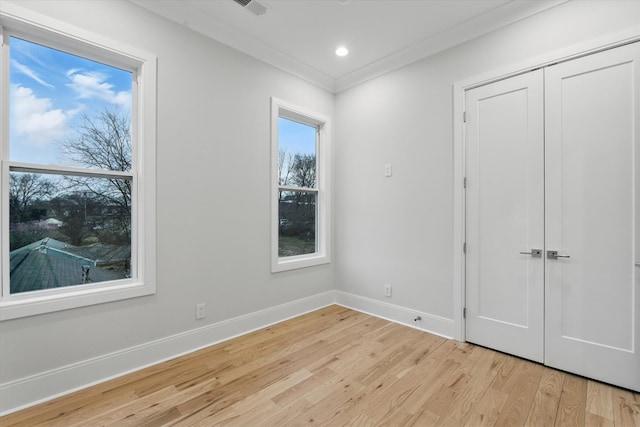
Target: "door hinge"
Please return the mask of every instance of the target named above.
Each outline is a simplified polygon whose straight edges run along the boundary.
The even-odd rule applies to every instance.
[[[465,110],[463,113],[463,122],[466,123],[467,121],[467,113]]]
[[[467,177],[464,177],[463,180],[463,188],[465,188],[466,190],[467,186]]]
[[[466,253],[466,246],[467,246],[466,242],[463,242],[463,253],[467,254]]]
[[[466,318],[466,307],[464,307],[463,310],[463,318],[467,319]]]

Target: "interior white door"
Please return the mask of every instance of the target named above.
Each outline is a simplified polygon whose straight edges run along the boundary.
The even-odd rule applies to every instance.
[[[640,42],[552,66],[545,70],[546,176],[546,248],[566,257],[546,260],[546,299],[545,362],[550,366],[640,391],[640,270],[637,266],[640,256]]]
[[[536,361],[543,362],[544,326],[544,259],[534,251],[543,251],[544,225],[544,193],[543,71],[539,70],[467,91],[466,160],[466,340]]]

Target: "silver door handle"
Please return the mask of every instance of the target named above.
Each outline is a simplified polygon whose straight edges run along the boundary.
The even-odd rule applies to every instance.
[[[635,268],[636,267],[640,268],[640,262],[636,262],[635,264]]]
[[[529,252],[520,252],[520,254],[529,255],[530,255],[535,258],[541,257],[542,255],[542,250],[540,249],[531,249],[531,251]]]
[[[547,253],[547,259],[569,258],[571,257],[568,255],[559,255],[557,251],[548,250]]]

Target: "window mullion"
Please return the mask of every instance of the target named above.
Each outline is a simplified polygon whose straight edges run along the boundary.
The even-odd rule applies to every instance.
[[[301,192],[305,192],[318,193],[319,192],[318,188],[301,187],[291,186],[280,186],[278,187],[279,191],[286,191]]]
[[[9,170],[14,172],[35,173],[40,173],[60,175],[65,175],[89,177],[110,178],[129,179],[129,180],[133,179],[134,172],[130,171],[113,171],[101,169],[82,168],[52,165],[40,165],[27,163],[9,162]]]

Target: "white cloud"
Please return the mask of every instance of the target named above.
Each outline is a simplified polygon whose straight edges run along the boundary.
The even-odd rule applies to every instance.
[[[29,77],[37,82],[42,85],[49,88],[53,88],[54,86],[46,82],[42,79],[30,68],[14,59],[11,61],[11,65],[14,69],[23,74]]]
[[[98,72],[84,72],[78,69],[72,69],[67,72],[67,77],[72,81],[67,85],[76,93],[80,99],[89,99],[96,98],[127,109],[131,107],[131,91],[121,91],[117,92],[113,90],[113,85],[107,81],[107,76]]]
[[[76,110],[65,112],[59,109],[53,109],[51,100],[47,98],[38,98],[31,89],[17,85],[11,85],[11,112],[12,118],[11,120],[12,130],[16,135],[24,138],[24,143],[29,145],[42,146],[46,145],[64,136],[67,131],[67,120],[78,111]]]

